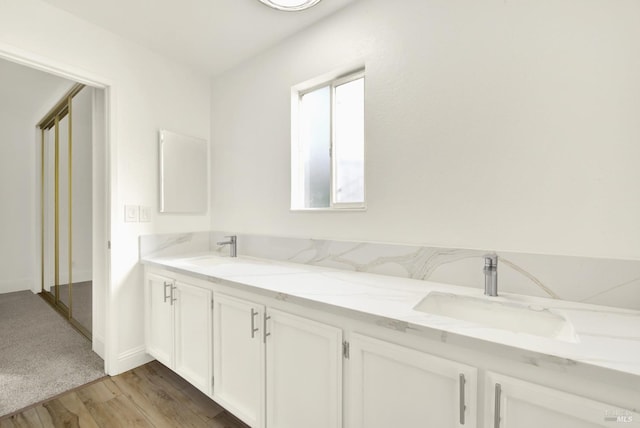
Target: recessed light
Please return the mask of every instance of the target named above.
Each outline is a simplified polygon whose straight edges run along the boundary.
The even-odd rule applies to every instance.
[[[258,0],[266,5],[278,10],[287,11],[299,11],[307,9],[317,4],[321,0]]]

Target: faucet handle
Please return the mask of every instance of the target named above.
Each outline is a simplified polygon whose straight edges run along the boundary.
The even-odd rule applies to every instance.
[[[498,255],[495,253],[489,253],[484,255],[485,266],[488,267],[493,267],[497,266],[498,259]]]

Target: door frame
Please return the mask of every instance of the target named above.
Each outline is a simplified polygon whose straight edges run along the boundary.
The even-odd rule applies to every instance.
[[[111,321],[115,319],[113,312],[115,307],[111,281],[111,233],[117,199],[116,190],[116,146],[113,140],[115,133],[116,114],[114,101],[117,89],[114,81],[99,74],[5,44],[0,43],[0,59],[6,60],[83,84],[101,90],[105,98],[93,103],[93,110],[99,114],[94,122],[102,131],[93,131],[94,147],[104,154],[99,165],[94,165],[92,182],[93,189],[99,191],[93,195],[93,215],[92,236],[94,252],[92,267],[94,274],[94,280],[103,284],[104,292],[102,299],[94,293],[92,306],[95,314],[96,305],[102,304],[104,328],[103,336],[94,331],[92,349],[103,358],[105,373],[110,373],[111,369],[115,369],[117,358],[117,330]],[[34,225],[35,229],[35,254],[41,254],[41,231],[39,218],[36,216]],[[34,279],[31,291],[35,291],[37,280],[43,274],[40,260],[34,260],[33,265]],[[35,200],[36,212],[42,209],[39,193],[36,191]],[[39,147],[40,133],[35,131],[34,141]]]

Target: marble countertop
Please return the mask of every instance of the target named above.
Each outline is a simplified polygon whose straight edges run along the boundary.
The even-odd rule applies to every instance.
[[[430,292],[449,293],[481,299],[494,299],[482,296],[482,290],[433,282],[342,270],[241,256],[236,258],[222,257],[213,253],[193,253],[167,257],[143,257],[141,263],[210,281],[241,287],[292,302],[303,304],[322,310],[342,309],[341,313],[365,314],[384,319],[388,323],[396,323],[406,329],[444,332],[551,356],[574,362],[640,376],[640,311],[593,305],[504,293],[497,300],[547,308],[571,321],[578,340],[573,342],[522,333],[414,310],[415,306]]]

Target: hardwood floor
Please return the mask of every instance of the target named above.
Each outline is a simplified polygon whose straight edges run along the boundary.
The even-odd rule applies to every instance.
[[[114,377],[107,377],[64,394],[49,401],[32,406],[15,414],[0,418],[0,428],[19,427],[92,427],[114,428],[119,427],[202,427],[225,428],[249,428],[206,396],[163,365],[155,361]]]

